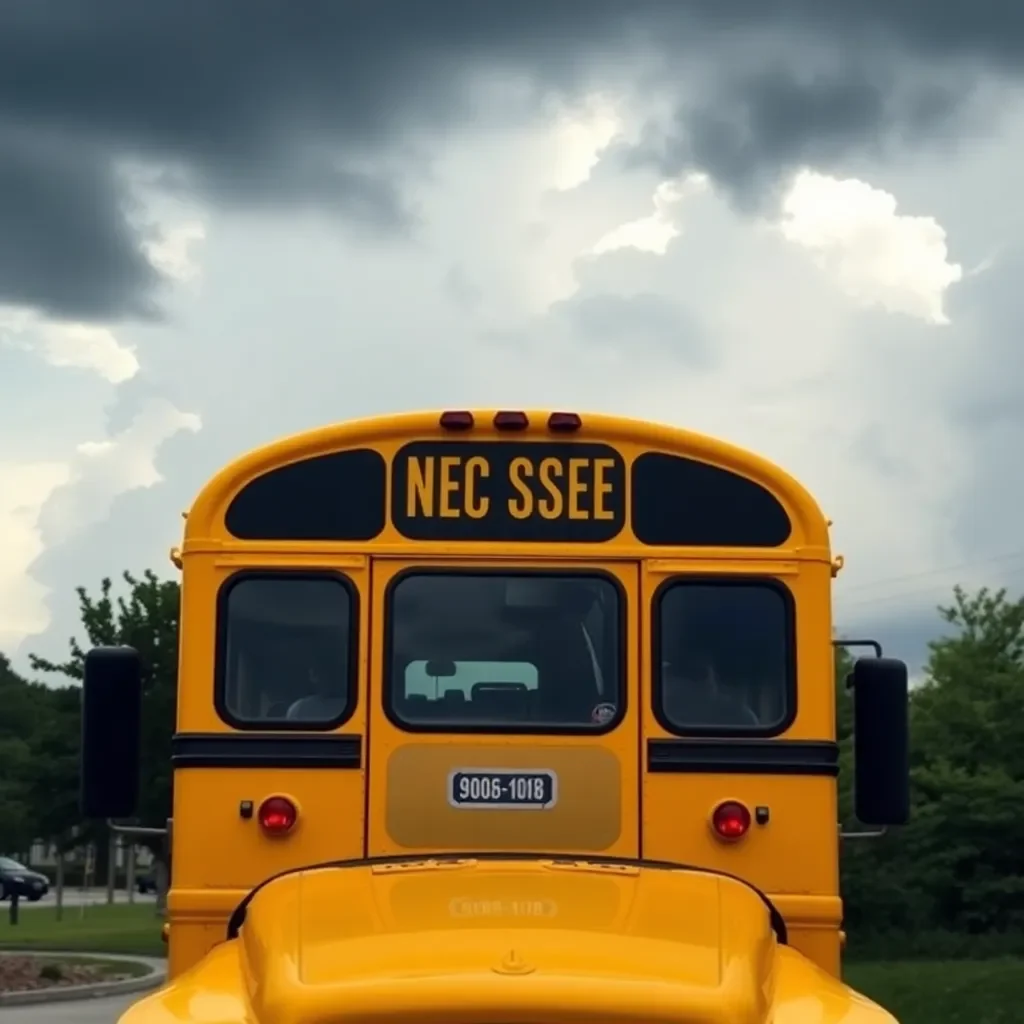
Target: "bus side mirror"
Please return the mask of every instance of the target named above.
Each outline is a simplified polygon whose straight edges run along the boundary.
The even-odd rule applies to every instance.
[[[891,826],[906,824],[910,815],[909,755],[909,688],[907,667],[902,661],[886,658],[863,658],[856,661],[848,684],[852,687],[854,704],[855,814],[864,825]]]
[[[141,660],[137,651],[130,647],[97,647],[85,655],[82,694],[80,809],[86,819],[125,818],[135,814],[139,798],[141,735]]]

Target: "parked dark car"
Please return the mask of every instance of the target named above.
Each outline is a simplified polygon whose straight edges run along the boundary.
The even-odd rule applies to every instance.
[[[155,876],[149,873],[141,874],[136,877],[136,888],[140,894],[152,893],[156,893],[156,885]]]
[[[5,900],[16,894],[20,897],[34,903],[39,900],[49,891],[50,882],[46,876],[30,869],[10,858],[0,856],[0,899]]]

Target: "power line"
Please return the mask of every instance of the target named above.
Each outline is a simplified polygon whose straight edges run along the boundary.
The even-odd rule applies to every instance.
[[[1010,561],[1024,557],[1024,549],[980,559],[963,562],[929,570],[885,578],[878,578],[842,588],[845,593],[855,592],[907,581],[973,568],[979,566]]]
[[[937,581],[927,587],[893,592],[876,596],[859,597],[852,601],[848,602],[843,601],[841,594],[837,592],[835,602],[836,606],[844,611],[864,607],[891,603],[895,601],[917,598],[933,595],[937,597],[941,594],[948,597],[953,587],[947,581],[941,582]],[[1024,574],[1024,564],[1000,575],[999,585],[1007,580],[1015,579]]]

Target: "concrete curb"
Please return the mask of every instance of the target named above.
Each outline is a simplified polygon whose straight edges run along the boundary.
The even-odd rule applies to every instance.
[[[88,985],[58,986],[42,989],[0,993],[0,1008],[89,999],[145,992],[157,988],[165,982],[167,974],[166,961],[155,958],[118,954],[87,953],[76,951],[53,951],[2,949],[0,955],[30,956],[42,959],[76,958],[126,962],[148,968],[148,973],[116,981],[106,981]]]

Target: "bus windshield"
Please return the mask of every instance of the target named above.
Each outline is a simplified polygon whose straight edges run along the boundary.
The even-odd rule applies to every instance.
[[[529,726],[557,731],[601,728],[616,719],[622,702],[620,623],[622,608],[618,587],[608,578],[591,574],[566,575],[483,572],[440,572],[423,570],[406,573],[395,582],[389,594],[388,645],[389,714],[401,724],[422,728]]]

